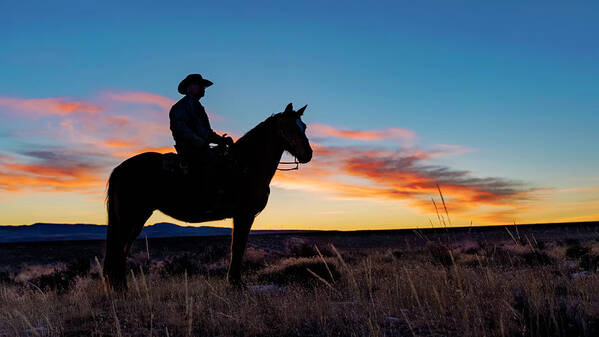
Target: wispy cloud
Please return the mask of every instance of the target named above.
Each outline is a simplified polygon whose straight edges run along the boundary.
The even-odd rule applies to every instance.
[[[174,152],[174,150],[172,146],[163,146],[161,147],[133,147],[135,148],[130,147],[130,150],[128,150],[118,151],[113,154],[115,157],[122,158],[126,158],[145,152],[150,152],[165,153]]]
[[[378,148],[372,148],[316,145],[313,160],[308,167],[302,169],[301,174],[285,173],[278,174],[274,182],[277,186],[285,188],[302,189],[323,192],[335,197],[348,198],[364,198],[408,201],[411,205],[425,214],[436,212],[430,198],[438,196],[437,184],[441,187],[448,204],[449,211],[455,214],[465,213],[485,207],[499,207],[502,214],[512,213],[519,204],[535,198],[535,189],[522,182],[496,177],[474,177],[468,170],[458,170],[444,166],[431,164],[430,159],[440,155],[444,152],[451,153],[455,148],[430,150],[412,149],[389,150]]]
[[[424,214],[435,213],[430,197],[437,197],[437,184],[442,188],[450,212],[458,215],[471,216],[484,209],[487,215],[479,214],[478,219],[488,219],[489,213],[496,219],[507,218],[522,210],[522,204],[535,198],[536,189],[523,182],[497,177],[477,177],[468,171],[435,164],[434,160],[439,157],[459,155],[474,150],[462,145],[438,144],[426,149],[415,146],[417,135],[413,130],[391,127],[380,129],[356,130],[319,123],[311,123],[308,130],[311,137],[323,143],[314,144],[314,160],[298,174],[278,173],[273,183],[282,188],[301,189],[325,193],[336,198],[357,198],[404,201]],[[44,129],[44,136],[51,142],[62,143],[58,148],[0,154],[0,189],[8,191],[31,189],[49,191],[88,191],[103,187],[111,168],[127,157],[146,151],[172,152],[172,141],[166,113],[155,114],[148,119],[145,110],[149,104],[165,112],[175,101],[153,93],[133,92],[104,92],[97,101],[69,100],[62,98],[19,99],[13,98],[0,98],[0,112],[24,111],[29,113],[23,117],[48,117]],[[322,145],[332,139],[352,140],[369,146],[334,146]]]
[[[169,128],[168,111],[175,102],[171,99],[157,94],[137,91],[109,92],[105,91],[91,100],[72,100],[61,97],[39,98],[18,98],[0,97],[0,115],[4,114],[12,120],[25,120],[26,127],[12,131],[11,137],[17,137],[28,146],[26,150],[12,153],[0,153],[0,190],[11,191],[33,190],[42,191],[82,191],[86,189],[97,189],[103,187],[111,169],[124,159],[139,153],[151,151],[160,153],[173,152],[171,132]],[[46,150],[27,150],[34,148],[46,148]],[[48,143],[55,147],[48,149]],[[156,108],[163,112],[156,113]]]
[[[71,100],[62,97],[42,98],[36,98],[26,99],[22,98],[0,97],[0,106],[7,108],[15,112],[19,112],[32,113],[40,116],[51,115],[61,115],[59,116],[71,115],[75,113],[86,113],[93,114],[102,112],[103,108],[95,103],[79,100]]]
[[[572,193],[587,192],[599,192],[599,186],[584,186],[580,187],[566,188],[558,190],[558,192]]]
[[[168,110],[175,102],[175,101],[167,97],[151,93],[138,91],[128,91],[124,92],[104,92],[105,97],[112,101],[123,102],[127,103],[148,104],[152,104],[160,107],[165,110]]]
[[[355,130],[344,128],[339,128],[320,123],[310,123],[309,128],[310,135],[317,138],[330,137],[350,139],[364,141],[373,141],[388,140],[397,142],[408,145],[412,145],[416,137],[416,133],[414,131],[406,129],[392,127],[383,129],[367,130]]]
[[[148,149],[162,152],[173,151],[168,119],[168,114],[162,113],[159,120],[148,120],[144,106],[151,104],[163,110],[169,108],[173,102],[169,99],[155,94],[139,92],[127,92],[123,93],[111,93],[92,100],[71,100],[60,97],[27,99],[0,97],[0,115],[8,116],[12,121],[24,119],[25,123],[16,123],[20,128],[12,130],[11,137],[18,138],[23,145],[12,152],[6,152],[0,156],[0,190],[13,191],[29,190],[52,191],[81,191],[87,189],[95,189],[104,186],[110,169],[125,157],[134,155]],[[131,104],[139,106],[131,108]]]
[[[145,105],[153,105],[159,107],[161,111],[168,112],[172,106],[176,103],[176,101],[164,96],[146,92],[136,91],[129,91],[117,92],[107,91],[102,94],[104,98],[111,102],[129,103]],[[206,108],[206,111],[212,121],[223,121],[225,118],[213,112]]]
[[[22,159],[12,156],[0,156],[0,189],[14,192],[24,190],[59,191],[74,191],[95,188],[101,185],[103,179],[102,174],[104,168],[102,164],[104,160],[88,153],[82,153],[62,148],[56,148],[52,150],[29,151],[18,154]]]

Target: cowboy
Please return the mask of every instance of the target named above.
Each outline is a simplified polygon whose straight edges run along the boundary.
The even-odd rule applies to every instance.
[[[199,74],[190,74],[178,84],[178,93],[185,95],[183,98],[173,105],[169,113],[170,123],[170,127],[175,143],[175,148],[177,152],[189,166],[197,168],[204,165],[197,165],[199,164],[209,162],[213,156],[210,150],[209,144],[212,143],[229,146],[233,144],[232,138],[225,135],[220,136],[212,130],[208,117],[204,108],[199,101],[205,95],[205,88],[210,86],[214,83],[205,79]]]

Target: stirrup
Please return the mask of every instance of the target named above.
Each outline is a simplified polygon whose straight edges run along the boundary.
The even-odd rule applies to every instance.
[[[189,173],[189,164],[186,162],[182,160],[180,160],[179,163],[179,167],[184,175],[188,175]]]

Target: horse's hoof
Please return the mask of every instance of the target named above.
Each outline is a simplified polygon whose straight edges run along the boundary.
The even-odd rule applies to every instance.
[[[245,282],[244,282],[240,279],[228,279],[228,283],[231,288],[238,290],[244,290],[248,289],[248,287]]]
[[[109,279],[105,279],[106,284],[102,286],[104,286],[109,290],[113,291],[117,293],[124,293],[128,291],[128,286],[126,282],[127,281],[112,281]]]

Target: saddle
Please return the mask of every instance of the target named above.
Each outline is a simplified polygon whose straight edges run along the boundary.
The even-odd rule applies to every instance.
[[[206,167],[211,166],[216,166],[216,169],[221,172],[227,172],[232,173],[238,166],[237,161],[231,157],[227,150],[220,147],[211,148],[212,156],[212,161],[201,164]],[[162,169],[172,174],[184,176],[189,175],[191,172],[190,164],[183,159],[179,154],[171,152],[163,155],[162,160]]]
[[[236,170],[238,163],[226,153],[214,151],[215,158],[212,162],[201,164],[203,165],[210,166],[209,170],[213,174],[207,177],[201,168],[190,166],[181,156],[176,153],[167,153],[162,156],[162,169],[174,177],[185,186],[199,186],[209,190],[204,190],[204,195],[211,195],[212,202],[207,213],[228,213],[237,207],[237,188],[234,183],[246,170]],[[196,170],[201,172],[194,172]],[[212,182],[213,184],[207,183]]]
[[[180,156],[175,153],[165,153],[162,158],[162,169],[172,174],[182,176],[189,174],[189,164],[182,160]]]

